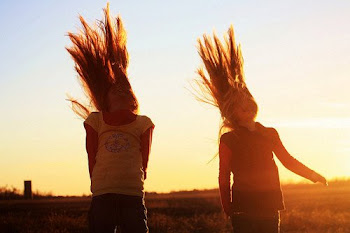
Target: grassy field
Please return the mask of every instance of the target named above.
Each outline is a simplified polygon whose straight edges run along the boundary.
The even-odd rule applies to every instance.
[[[350,233],[350,180],[346,181],[332,181],[328,187],[312,184],[299,184],[283,186],[286,208],[287,210],[281,212],[281,232],[296,233]],[[223,233],[230,232],[231,228],[229,221],[224,216],[221,210],[218,190],[181,192],[168,194],[146,194],[146,204],[148,209],[149,227],[151,233],[188,233],[192,232],[201,233]],[[8,200],[0,201],[0,233],[30,232],[41,233],[87,232],[87,215],[90,199],[86,197],[78,198],[55,198],[29,201],[21,200]]]

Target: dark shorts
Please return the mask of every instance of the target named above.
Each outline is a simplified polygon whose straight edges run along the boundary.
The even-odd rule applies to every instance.
[[[269,217],[257,217],[244,214],[235,214],[230,217],[234,233],[279,233],[280,231],[280,219],[279,214],[280,213],[276,212],[276,215]]]
[[[90,209],[88,214],[89,228],[90,233],[114,233],[116,228],[116,232],[125,233],[148,233],[147,218],[147,211],[145,207],[143,198],[141,197],[118,194],[114,194],[105,194],[93,197],[91,203]]]

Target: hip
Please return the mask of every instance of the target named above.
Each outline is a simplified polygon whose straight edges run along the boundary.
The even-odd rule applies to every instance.
[[[233,233],[257,233],[255,232],[264,233],[280,233],[280,218],[279,211],[270,212],[260,213],[249,213],[243,212],[239,213],[235,213],[230,216],[231,222],[233,229]]]

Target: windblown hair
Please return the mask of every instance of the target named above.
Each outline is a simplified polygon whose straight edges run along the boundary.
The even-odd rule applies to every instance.
[[[104,21],[98,21],[97,25],[93,28],[89,26],[81,15],[79,18],[82,25],[82,30],[76,34],[69,32],[68,35],[73,44],[70,48],[66,48],[75,62],[75,68],[84,91],[91,103],[85,105],[75,99],[68,97],[72,104],[73,111],[79,116],[85,119],[92,111],[108,111],[109,104],[107,96],[108,92],[112,86],[116,87],[122,94],[130,99],[130,110],[136,113],[138,110],[138,102],[129,82],[127,75],[127,70],[129,61],[129,57],[126,45],[126,33],[120,16],[116,17],[116,22],[110,18],[109,7],[109,3],[104,10]]]
[[[213,39],[206,35],[203,35],[203,41],[198,38],[198,52],[204,64],[207,75],[202,68],[198,68],[199,79],[195,80],[199,88],[199,100],[210,104],[219,108],[222,120],[222,126],[220,130],[220,135],[223,129],[233,130],[237,128],[236,112],[243,108],[246,111],[250,111],[255,117],[258,111],[258,107],[245,82],[243,66],[243,59],[240,46],[236,46],[233,27],[232,24],[228,31],[228,37],[224,36],[225,44],[221,43],[217,36],[213,33]]]

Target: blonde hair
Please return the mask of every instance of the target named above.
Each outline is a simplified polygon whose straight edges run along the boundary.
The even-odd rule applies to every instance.
[[[228,31],[228,36],[224,37],[225,44],[222,44],[214,32],[213,39],[205,34],[203,36],[203,40],[198,39],[198,52],[203,62],[206,72],[205,73],[203,68],[198,68],[199,79],[194,80],[199,88],[197,98],[202,101],[210,104],[216,107],[220,110],[222,120],[222,124],[219,135],[221,135],[224,129],[235,130],[237,126],[236,112],[244,106],[246,108],[255,116],[256,116],[258,109],[256,102],[247,87],[245,82],[243,66],[244,63],[240,45],[236,46],[233,26],[231,25]]]
[[[129,60],[129,56],[126,46],[127,36],[120,16],[116,17],[116,22],[110,18],[109,3],[104,10],[104,21],[98,21],[97,27],[93,28],[89,26],[82,16],[79,17],[82,27],[81,32],[76,34],[69,32],[68,35],[73,45],[67,49],[75,63],[75,68],[84,91],[90,101],[89,105],[83,104],[77,100],[69,96],[71,102],[73,111],[79,116],[85,119],[92,111],[108,111],[108,105],[107,94],[112,86],[117,86],[117,88],[123,90],[132,101],[130,108],[133,112],[138,112],[138,102],[129,82],[127,75],[127,71]]]

